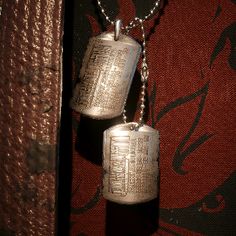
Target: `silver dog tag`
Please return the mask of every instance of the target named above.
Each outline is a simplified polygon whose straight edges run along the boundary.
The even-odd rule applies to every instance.
[[[104,172],[103,181],[103,197],[111,201],[123,204],[135,204],[149,201],[157,197],[158,187],[157,181],[159,172],[158,167],[159,135],[158,131],[146,125],[141,126],[138,130],[134,130],[138,123],[127,123],[112,127],[104,132],[103,155],[103,168]]]
[[[126,35],[120,34],[119,36],[119,40],[114,40],[114,33],[104,33],[96,37],[91,38],[87,48],[80,73],[80,81],[76,86],[71,103],[71,107],[75,110],[94,119],[106,119],[118,116],[122,113],[136,67],[141,51],[141,46],[134,40]]]

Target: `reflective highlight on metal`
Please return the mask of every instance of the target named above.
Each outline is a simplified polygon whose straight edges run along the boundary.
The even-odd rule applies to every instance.
[[[120,33],[121,29],[122,21],[119,19],[118,18],[115,22],[115,26],[114,29],[115,27],[114,34],[114,39],[115,41],[119,40]]]
[[[133,39],[123,34],[119,34],[119,41],[114,41],[114,33],[104,33],[96,37],[91,38],[88,45],[85,55],[80,73],[80,81],[76,86],[71,103],[71,107],[78,112],[95,119],[103,119],[112,118],[120,115],[123,111],[132,80],[141,51],[141,46]]]
[[[159,173],[158,166],[159,138],[159,132],[156,130],[146,125],[142,125],[137,131],[138,124],[133,122],[114,126],[104,132],[103,163],[104,176],[103,177],[103,196],[108,200],[122,204],[135,204],[149,201],[154,199],[157,197],[158,189],[158,182],[157,182]]]

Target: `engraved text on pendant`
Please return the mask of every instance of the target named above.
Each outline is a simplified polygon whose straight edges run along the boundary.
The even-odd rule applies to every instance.
[[[103,119],[112,118],[118,116],[122,113],[136,67],[140,55],[141,47],[136,41],[129,37],[121,34],[118,41],[114,41],[114,33],[104,33],[96,37],[91,38],[88,45],[85,55],[80,73],[80,81],[75,88],[71,104],[72,108],[81,113],[96,119]]]
[[[103,177],[103,196],[108,200],[123,204],[134,204],[149,201],[157,197],[158,187],[158,161],[159,139],[159,135],[158,131],[146,125],[141,126],[138,130],[132,129],[131,128],[138,124],[135,123],[128,123],[114,126],[104,132],[103,161],[104,176]]]

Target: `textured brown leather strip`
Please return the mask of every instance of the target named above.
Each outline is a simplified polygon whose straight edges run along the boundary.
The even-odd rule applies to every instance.
[[[12,235],[55,235],[55,210],[56,164],[61,95],[61,67],[60,69],[62,38],[62,0],[38,0],[16,1],[2,0],[2,13],[0,23],[0,137],[0,233]]]

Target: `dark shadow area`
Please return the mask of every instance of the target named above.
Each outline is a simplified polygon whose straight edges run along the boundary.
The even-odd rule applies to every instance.
[[[152,235],[152,233],[156,232],[159,227],[159,217],[160,213],[159,204],[160,199],[159,198],[159,192],[158,194],[158,198],[155,199],[146,203],[137,204],[131,205],[124,205],[118,204],[107,200],[106,209],[106,236],[148,236]],[[160,180],[158,176],[157,186],[158,184],[158,192],[160,188]]]
[[[71,97],[72,85],[72,54],[73,50],[72,46],[73,38],[73,1],[65,1],[64,6],[64,26],[63,49],[63,70],[62,93],[62,102],[60,130],[59,137],[60,135],[59,151],[58,149],[59,154],[57,176],[57,190],[58,192],[56,205],[57,207],[57,216],[56,229],[57,235],[62,236],[69,235],[70,227],[70,207],[71,195],[72,173],[72,129],[71,110],[69,106],[69,102]]]
[[[158,226],[158,219],[159,211],[158,207],[159,203],[159,199],[155,199],[155,200],[145,203],[133,205],[122,205],[107,201],[106,214],[106,235],[109,236],[149,236],[157,230]]]
[[[94,120],[87,117],[81,116],[80,122],[79,122],[76,140],[75,149],[85,158],[93,163],[97,165],[102,165],[102,154],[103,134],[104,130],[105,130],[116,124],[117,124],[117,119],[105,120]]]

